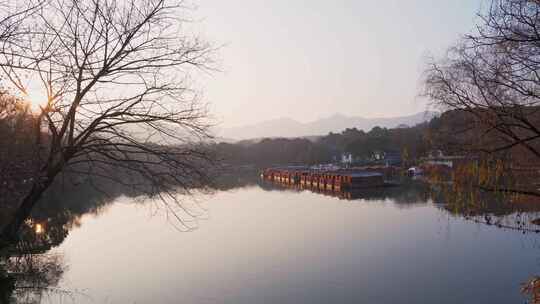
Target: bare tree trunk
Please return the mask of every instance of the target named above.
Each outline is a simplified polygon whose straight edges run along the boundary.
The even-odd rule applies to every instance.
[[[22,39],[7,39],[3,42],[0,60],[0,72],[3,85],[22,97],[32,93],[25,83],[34,81],[46,95],[36,113],[37,127],[35,167],[45,180],[35,179],[35,184],[24,198],[13,219],[0,234],[0,240],[13,241],[38,200],[60,172],[70,172],[83,176],[109,179],[113,182],[139,190],[150,196],[158,195],[168,211],[185,210],[176,194],[181,189],[188,191],[192,185],[199,185],[207,179],[206,167],[212,165],[211,158],[205,148],[206,143],[212,139],[207,120],[207,106],[191,83],[191,74],[199,70],[212,71],[212,55],[215,49],[191,32],[182,30],[185,19],[181,17],[186,8],[183,0],[128,0],[124,1],[104,0],[84,1],[68,0],[64,1],[45,1],[38,11],[34,9],[23,25],[30,30],[21,35]]]
[[[45,191],[50,185],[53,179],[47,178],[46,182],[38,183],[40,182],[35,183],[30,191],[24,199],[23,199],[21,204],[13,216],[11,221],[2,229],[0,236],[0,249],[13,244],[17,242],[18,240],[17,234],[26,220],[30,217],[33,208],[39,200]]]

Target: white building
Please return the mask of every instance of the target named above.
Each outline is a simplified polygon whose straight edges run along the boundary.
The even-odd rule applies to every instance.
[[[344,164],[352,164],[353,162],[353,155],[350,153],[343,153],[341,156],[341,163]]]

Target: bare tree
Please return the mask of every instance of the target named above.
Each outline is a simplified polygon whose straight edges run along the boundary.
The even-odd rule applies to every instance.
[[[185,31],[187,6],[180,0],[88,0],[51,0],[44,3],[24,22],[29,31],[17,39],[8,39],[3,43],[0,58],[0,68],[12,91],[24,97],[32,95],[32,87],[38,86],[46,96],[36,113],[35,144],[39,165],[35,171],[31,188],[22,200],[12,220],[2,231],[3,240],[14,241],[17,232],[38,200],[59,174],[70,172],[109,179],[137,189],[148,195],[159,195],[170,210],[175,206],[182,207],[175,194],[177,190],[202,185],[207,176],[205,168],[212,162],[202,143],[209,138],[206,108],[196,91],[192,89],[190,76],[194,71],[211,69],[213,47]]]
[[[454,110],[462,114],[469,123],[462,126],[463,133],[473,134],[474,140],[467,142],[467,147],[484,152],[492,153],[509,150],[519,146],[540,160],[540,74],[540,2],[535,0],[493,0],[485,13],[479,15],[480,23],[474,33],[466,36],[454,47],[449,50],[447,58],[432,62],[426,74],[426,95],[444,110]]]
[[[0,8],[2,9],[0,12],[0,41],[15,40],[22,35],[26,33],[28,29],[23,26],[25,20],[39,9],[43,3],[43,0],[25,1],[20,2],[5,0],[0,2]]]

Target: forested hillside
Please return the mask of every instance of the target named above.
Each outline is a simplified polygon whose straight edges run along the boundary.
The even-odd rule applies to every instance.
[[[340,161],[342,153],[351,153],[358,162],[370,162],[377,154],[386,153],[398,154],[406,162],[412,162],[428,152],[431,144],[429,129],[429,123],[424,123],[416,126],[390,129],[377,127],[367,132],[353,128],[346,129],[340,133],[331,133],[313,140],[302,138],[268,138],[257,141],[243,141],[236,143],[220,143],[215,146],[215,150],[227,164],[236,165],[243,165],[247,164],[258,166],[281,165],[309,165],[336,162]]]

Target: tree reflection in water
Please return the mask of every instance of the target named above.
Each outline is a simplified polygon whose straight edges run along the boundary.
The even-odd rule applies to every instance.
[[[46,222],[33,219],[26,222],[21,232],[20,241],[16,245],[6,249],[0,258],[2,261],[0,265],[0,298],[6,303],[40,303],[44,297],[55,295],[64,296],[70,296],[69,292],[58,289],[58,284],[67,267],[61,254],[48,253],[50,249],[61,244],[68,233],[67,226],[52,218]]]
[[[47,253],[52,249],[60,245],[72,229],[79,226],[81,217],[86,214],[99,214],[120,195],[136,198],[138,194],[119,188],[108,188],[106,196],[102,191],[96,191],[89,185],[81,183],[76,186],[63,185],[51,190],[44,199],[48,201],[35,210],[31,220],[27,221],[21,233],[20,243],[0,254],[0,303],[40,303],[42,298],[53,295],[70,297],[70,293],[57,288],[66,266],[61,255]],[[266,191],[311,191],[324,195],[329,195],[341,200],[364,202],[392,200],[398,207],[407,208],[417,205],[434,204],[449,215],[496,227],[534,233],[539,232],[540,200],[523,196],[500,195],[468,189],[458,189],[452,184],[431,185],[425,182],[406,180],[399,186],[338,192],[314,190],[261,181],[255,172],[238,175],[230,175],[216,182],[209,190],[228,191],[244,187],[260,187]],[[531,298],[531,303],[540,303],[540,279],[535,277],[523,285],[522,292]],[[2,221],[2,212],[0,212],[0,225]],[[101,185],[102,189],[108,185]]]
[[[498,191],[486,191],[478,188],[475,184],[470,182],[470,177],[458,179],[454,176],[453,182],[449,183],[437,183],[431,185],[431,195],[434,201],[442,202],[443,208],[452,215],[458,217],[481,224],[508,230],[518,231],[524,234],[536,234],[540,233],[540,198],[536,196],[525,195]],[[540,277],[534,276],[522,284],[521,292],[530,300],[526,303],[536,304],[540,304]]]
[[[528,296],[530,300],[529,304],[540,304],[540,277],[533,277],[527,282],[522,286],[522,293],[527,296]]]
[[[471,187],[463,186],[458,183],[452,183],[448,184],[442,184],[432,185],[430,189],[430,195],[433,201],[437,203],[441,206],[450,214],[454,216],[463,218],[478,223],[510,230],[519,231],[523,233],[540,233],[540,198],[533,196],[503,193],[499,192],[486,191]]]
[[[32,212],[32,216],[21,229],[18,243],[0,251],[0,303],[41,303],[43,298],[52,297],[57,298],[70,297],[73,292],[59,289],[58,284],[64,272],[67,268],[62,255],[48,253],[51,249],[60,245],[72,229],[79,226],[81,217],[86,214],[98,214],[117,197],[121,195],[128,195],[132,193],[118,188],[110,187],[107,194],[96,190],[89,184],[57,184],[49,190],[43,198],[44,202]],[[4,223],[5,218],[0,215],[0,227]],[[11,210],[7,205],[1,210]],[[4,212],[4,217],[9,212]]]
[[[407,206],[432,203],[444,210],[451,216],[458,217],[480,224],[508,230],[518,231],[524,234],[540,234],[540,198],[526,195],[510,195],[506,193],[495,193],[491,191],[486,191],[464,186],[464,183],[432,183],[421,181],[404,180],[400,186],[337,192],[329,191],[323,191],[315,189],[269,181],[261,183],[261,187],[268,191],[309,191],[346,200],[380,201],[390,199],[398,206],[402,207]],[[540,277],[535,276],[523,284],[521,292],[529,298],[531,304],[540,304]]]
[[[10,276],[14,279],[13,302],[18,303],[41,303],[42,299],[53,295],[64,296],[70,296],[71,293],[57,288],[59,282],[66,268],[62,255],[56,254],[23,254],[21,255],[13,256],[8,259],[5,267]]]

